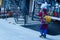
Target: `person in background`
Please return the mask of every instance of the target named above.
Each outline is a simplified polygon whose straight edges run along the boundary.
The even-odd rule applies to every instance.
[[[58,17],[58,12],[54,11],[53,10],[54,16],[54,17]]]

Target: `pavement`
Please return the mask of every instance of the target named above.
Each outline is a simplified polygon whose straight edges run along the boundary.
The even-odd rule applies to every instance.
[[[21,26],[21,25],[14,23],[14,22],[13,18],[9,18],[7,19],[0,19],[0,40],[60,40],[60,35],[55,35],[57,36],[48,35],[47,33],[47,38],[40,38],[39,36],[41,35],[40,32],[34,30],[24,27]]]
[[[40,32],[40,21],[32,21],[31,18],[29,18],[27,24],[24,25],[24,19],[20,19],[19,23],[20,22],[21,23],[17,24],[15,23],[14,18],[8,18],[7,20],[5,19],[7,22],[15,25],[19,25],[25,28],[31,29],[36,31]],[[48,28],[48,33],[46,34],[53,35],[60,35],[60,31],[59,33],[60,27],[60,23],[59,22],[55,23],[56,22],[52,23],[54,22],[51,23],[47,25],[49,25]]]

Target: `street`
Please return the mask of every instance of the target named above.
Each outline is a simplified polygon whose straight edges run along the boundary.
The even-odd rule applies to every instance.
[[[59,36],[60,37],[59,35],[55,36],[47,35],[47,38],[45,39],[44,37],[43,39],[38,36],[40,36],[40,32],[29,29],[21,26],[17,24],[13,24],[13,22],[11,21],[13,21],[11,17],[10,20],[11,18],[10,22],[8,18],[7,20],[5,19],[0,19],[0,40],[56,40],[60,40]]]

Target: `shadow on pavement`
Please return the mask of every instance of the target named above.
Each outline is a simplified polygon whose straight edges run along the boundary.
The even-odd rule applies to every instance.
[[[58,22],[56,23],[50,23],[48,29],[48,33],[46,34],[53,35],[60,35],[60,23]],[[23,27],[31,29],[36,31],[40,31],[40,24],[35,24],[33,25],[22,25]]]

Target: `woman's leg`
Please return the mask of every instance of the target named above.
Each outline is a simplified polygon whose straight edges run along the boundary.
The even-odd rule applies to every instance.
[[[46,28],[44,31],[44,36],[46,39],[47,30]]]
[[[40,30],[41,36],[39,37],[43,36],[43,31],[41,27],[42,27],[42,24],[40,24]]]

